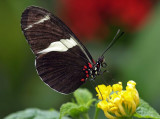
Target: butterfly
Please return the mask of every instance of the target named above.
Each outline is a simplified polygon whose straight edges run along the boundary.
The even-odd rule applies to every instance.
[[[95,79],[97,75],[99,75],[101,71],[101,67],[104,67],[106,64],[104,60],[104,56],[103,55],[105,52],[100,56],[96,62],[94,60],[87,49],[86,48],[68,27],[57,17],[50,12],[42,8],[34,6],[29,6],[31,7],[26,8],[22,14],[21,19],[21,27],[25,37],[33,52],[35,56],[35,66],[38,74],[41,78],[43,82],[45,82],[48,86],[57,91],[64,94],[68,94],[73,92],[83,84],[89,79]],[[109,47],[106,49],[109,49],[113,43],[111,43]],[[118,31],[116,36],[117,36],[120,31]]]

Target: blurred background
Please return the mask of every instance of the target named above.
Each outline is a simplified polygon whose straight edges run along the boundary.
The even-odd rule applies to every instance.
[[[59,107],[65,102],[69,101],[73,98],[72,94],[68,95],[63,95],[54,91],[48,87],[41,81],[36,72],[34,65],[34,57],[22,33],[20,25],[21,15],[24,10],[27,6],[33,5],[42,7],[50,11],[60,18],[66,23],[84,44],[90,52],[95,60],[100,56],[114,36],[118,28],[121,28],[126,34],[120,39],[114,45],[105,55],[105,58],[108,65],[107,69],[110,72],[96,78],[96,82],[100,82],[104,78],[108,84],[115,82],[122,81],[125,86],[127,81],[132,80],[136,81],[140,97],[146,101],[160,113],[160,92],[159,94],[160,86],[160,2],[153,0],[96,0],[30,0],[0,0],[0,118],[16,111],[32,107],[43,109],[48,109],[53,108],[59,111]],[[81,87],[88,88],[93,94],[96,97],[95,91],[91,84],[88,82]],[[91,117],[94,110],[93,108],[90,111]],[[99,115],[103,117],[103,112]]]

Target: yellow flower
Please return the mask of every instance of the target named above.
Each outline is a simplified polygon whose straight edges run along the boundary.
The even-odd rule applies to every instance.
[[[112,91],[112,87],[110,85],[106,87],[105,85],[100,85],[96,87],[96,90],[98,94],[97,93],[98,98],[102,100],[104,99],[105,100],[109,98],[109,95]],[[100,87],[99,88],[99,86],[100,86]],[[103,99],[102,98],[103,96]]]
[[[135,87],[136,85],[137,84],[133,81],[128,81],[130,82],[127,82],[126,90],[123,90],[122,82],[120,82],[111,86],[99,85],[96,88],[98,98],[101,100],[97,105],[99,109],[100,107],[104,112],[105,116],[110,119],[117,119],[121,117],[130,117],[135,113],[136,109],[139,104],[139,96],[138,92]]]

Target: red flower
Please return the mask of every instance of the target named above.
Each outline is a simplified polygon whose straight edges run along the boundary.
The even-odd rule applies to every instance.
[[[61,4],[63,4],[63,10],[62,7],[61,7],[64,18],[69,18],[64,20],[66,21],[66,22],[75,34],[78,34],[78,36],[89,38],[89,39],[94,38],[101,36],[102,36],[103,33],[107,34],[107,24],[111,23],[112,24],[116,24],[124,27],[129,30],[134,30],[141,26],[144,21],[145,20],[153,5],[153,0],[60,0]]]
[[[112,21],[116,22],[120,25],[123,25],[128,28],[127,29],[131,30],[135,30],[136,29],[141,25],[143,24],[148,14],[151,10],[152,6],[153,6],[151,0],[120,0],[122,1],[114,0],[106,0],[109,2],[105,4],[107,5],[106,6],[107,10],[103,7],[103,11],[106,11],[106,14],[109,20]]]

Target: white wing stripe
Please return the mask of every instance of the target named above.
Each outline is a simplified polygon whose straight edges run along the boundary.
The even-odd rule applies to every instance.
[[[49,20],[50,19],[49,15],[46,15],[45,17],[34,23],[30,25],[26,28],[23,30],[27,30],[33,27],[33,25],[37,24],[42,23],[45,21]]]
[[[72,38],[72,37],[69,39],[61,39],[60,41],[52,42],[49,46],[49,47],[37,53],[45,53],[43,54],[53,51],[64,52],[68,50],[68,49],[73,47],[77,45],[77,44]]]
[[[59,41],[63,43],[61,44],[64,44],[67,48],[71,48],[77,45],[77,43],[73,40],[72,36],[70,39],[62,39]]]

